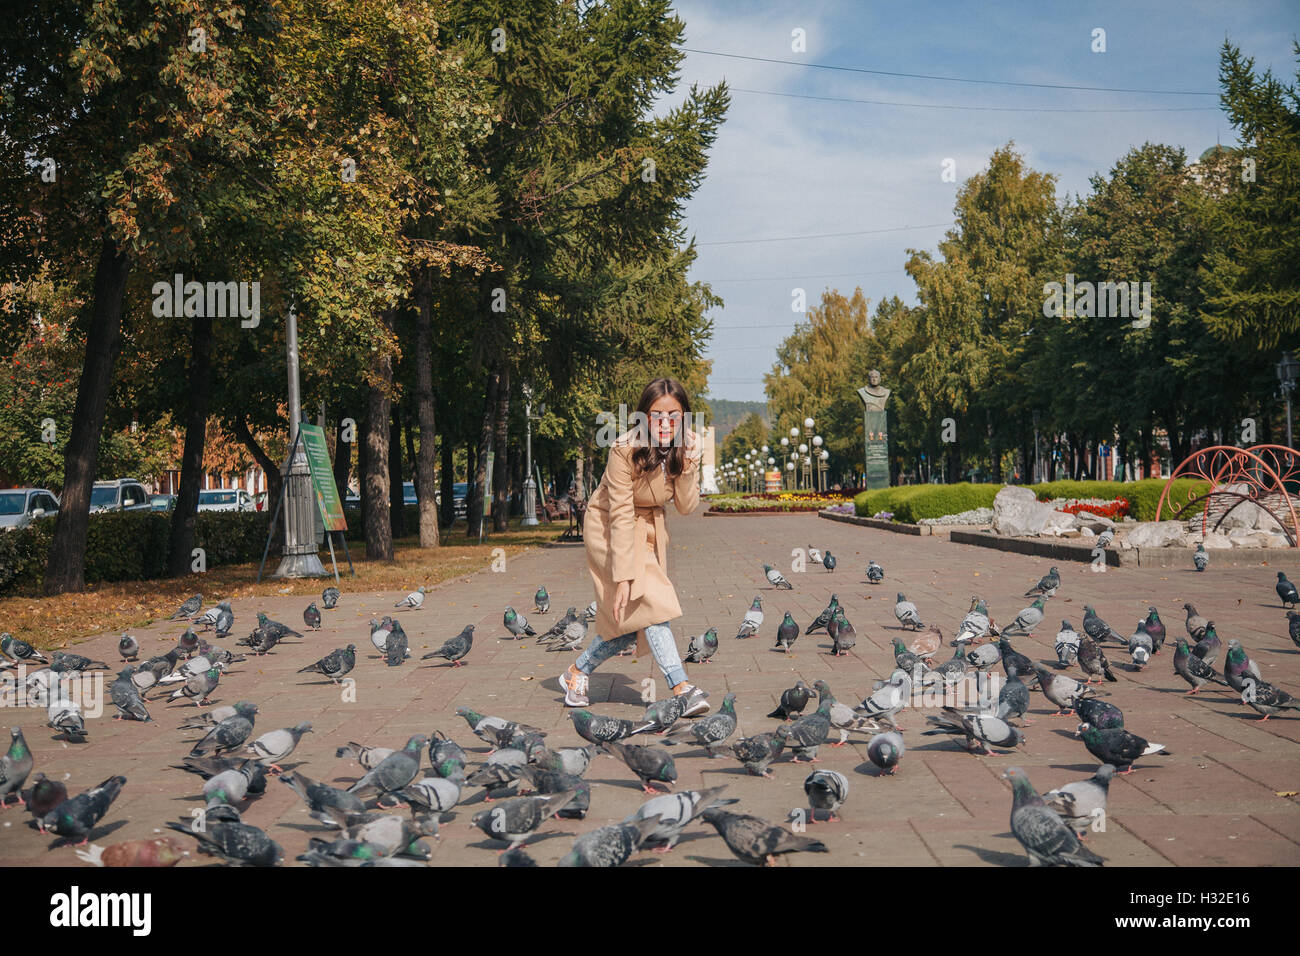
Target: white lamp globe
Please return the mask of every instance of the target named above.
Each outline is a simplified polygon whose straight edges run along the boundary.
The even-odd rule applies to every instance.
[[[820,456],[821,460],[827,460],[829,457],[829,452],[826,450],[822,450]]]
[[[811,417],[804,419],[804,427],[810,430],[814,428],[814,421]]]
[[[823,444],[823,438],[819,435],[815,435],[812,440],[813,445],[819,447]]]
[[[789,447],[789,439],[783,436],[780,443],[783,447]]]
[[[807,444],[801,443],[798,448],[800,454],[805,454],[808,450]]]
[[[800,432],[798,427],[792,427],[789,433],[791,438],[796,438],[799,436]]]
[[[786,471],[793,471],[795,466],[793,462],[788,462],[786,465]]]

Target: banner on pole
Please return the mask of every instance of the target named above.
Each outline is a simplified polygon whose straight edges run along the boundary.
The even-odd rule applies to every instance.
[[[347,531],[347,525],[334,477],[323,428],[303,422],[300,426],[300,436],[308,461],[311,479],[321,517],[326,531]]]

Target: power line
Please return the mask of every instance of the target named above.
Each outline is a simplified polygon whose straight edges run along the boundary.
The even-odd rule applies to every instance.
[[[917,103],[791,93],[743,88],[731,88],[733,92],[826,101],[913,108],[964,111],[984,111],[1038,113],[1140,113],[1206,111],[1218,112],[1220,107],[1142,108],[1069,108],[1037,107],[1000,107]]]
[[[953,226],[954,222],[941,223],[912,226],[893,227],[881,229],[824,234],[820,234],[735,240],[696,242],[696,246],[710,245],[748,244],[813,239],[838,238],[919,230]]]
[[[1005,81],[878,70],[858,67],[852,67],[733,54],[687,48],[682,48],[684,52],[757,62],[771,63],[809,68],[884,76],[986,85],[1093,92],[1136,93],[1158,95],[1180,95],[1219,96],[1214,92],[1179,90],[1162,90],[1096,87],[1076,85],[1037,83],[1018,81]]]
[[[853,272],[833,274],[801,275],[778,277],[748,277],[717,279],[701,278],[695,281],[712,283],[735,282],[797,281],[801,280],[894,274],[906,271],[904,266],[894,269],[864,272]]]

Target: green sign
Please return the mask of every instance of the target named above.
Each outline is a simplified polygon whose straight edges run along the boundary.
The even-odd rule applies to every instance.
[[[347,525],[338,491],[334,479],[332,466],[323,430],[320,426],[303,423],[300,427],[300,437],[309,465],[312,482],[325,531],[347,531]]]

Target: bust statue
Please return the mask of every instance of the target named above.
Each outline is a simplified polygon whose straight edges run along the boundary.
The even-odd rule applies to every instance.
[[[873,369],[868,374],[869,384],[857,390],[857,393],[864,403],[866,411],[884,411],[886,402],[890,394],[890,390],[881,386],[881,375],[879,371]]]

